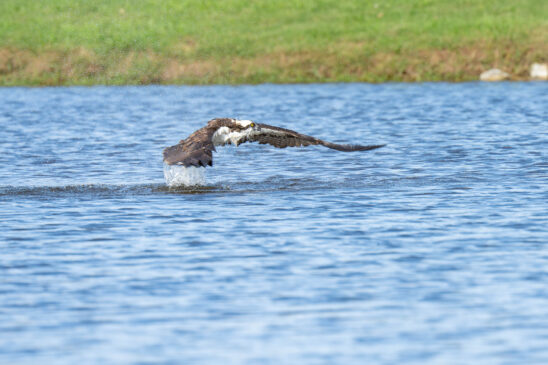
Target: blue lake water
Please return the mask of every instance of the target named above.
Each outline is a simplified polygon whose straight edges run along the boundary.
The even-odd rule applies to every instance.
[[[415,364],[548,364],[548,83],[532,83],[395,84],[377,85],[357,84],[182,87],[0,88],[0,364]],[[219,148],[206,174],[207,186],[169,190],[164,184],[161,148],[174,144],[214,117],[233,117],[281,126],[337,143],[388,144],[383,149],[348,154],[319,147],[278,149],[256,144]]]

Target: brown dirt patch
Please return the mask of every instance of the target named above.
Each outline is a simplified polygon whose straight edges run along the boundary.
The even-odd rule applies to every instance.
[[[249,58],[209,59],[203,60],[184,55],[162,55],[151,51],[114,53],[100,56],[89,50],[82,48],[66,51],[47,50],[38,52],[8,48],[0,48],[0,84],[48,85],[110,83],[124,84],[171,83],[205,84],[218,83],[250,83],[273,82],[279,83],[353,81],[379,82],[386,81],[454,81],[477,80],[480,73],[489,68],[498,67],[512,74],[513,79],[528,79],[529,66],[534,62],[546,62],[548,57],[548,46],[543,44],[521,47],[510,42],[503,44],[478,43],[453,49],[433,49],[411,50],[391,53],[371,52],[362,42],[334,44],[326,49],[290,53],[280,51]],[[192,44],[187,52],[192,52]]]

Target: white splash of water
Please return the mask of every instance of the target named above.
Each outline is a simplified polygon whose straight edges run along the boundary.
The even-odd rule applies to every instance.
[[[205,167],[186,167],[178,165],[172,165],[164,164],[164,175],[166,183],[169,187],[184,186],[188,186],[205,185]]]

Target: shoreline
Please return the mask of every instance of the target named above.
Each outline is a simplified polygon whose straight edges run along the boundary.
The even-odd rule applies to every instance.
[[[22,84],[6,85],[0,84],[0,88],[25,89],[54,88],[88,88],[117,87],[121,88],[128,87],[191,87],[236,87],[258,86],[265,85],[284,86],[293,85],[297,86],[302,85],[349,85],[353,84],[384,85],[396,84],[407,85],[430,84],[494,84],[507,83],[511,84],[528,83],[539,83],[546,82],[546,80],[528,78],[526,79],[516,79],[496,81],[469,80],[463,81],[445,81],[441,80],[437,81],[387,81],[377,82],[355,81],[312,82],[308,83],[304,82],[288,83],[277,83],[273,82],[230,84],[225,83],[213,84],[184,84],[168,83],[160,84],[156,83],[144,84],[74,84],[52,85],[26,85]]]

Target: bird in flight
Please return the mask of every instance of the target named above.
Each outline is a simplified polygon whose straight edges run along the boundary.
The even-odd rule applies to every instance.
[[[163,149],[163,161],[169,165],[176,165],[200,167],[212,166],[213,161],[212,154],[217,146],[222,146],[229,144],[238,145],[245,142],[257,142],[261,144],[269,144],[278,148],[294,147],[314,145],[320,145],[343,152],[364,151],[382,147],[385,145],[370,145],[366,146],[356,145],[335,144],[290,130],[265,124],[261,124],[248,120],[240,120],[229,118],[217,118],[209,121],[206,126],[194,132],[187,138],[172,146]]]

